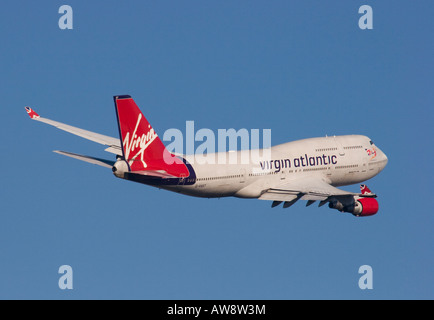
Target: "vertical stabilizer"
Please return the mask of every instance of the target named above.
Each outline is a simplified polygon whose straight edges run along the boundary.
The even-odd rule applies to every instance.
[[[177,177],[188,177],[189,173],[188,169],[181,159],[175,156],[168,151],[150,124],[131,97],[127,95],[115,96],[114,99],[117,115],[120,136],[122,144],[123,158],[127,161],[131,171],[146,171],[151,170],[156,171],[160,170]]]

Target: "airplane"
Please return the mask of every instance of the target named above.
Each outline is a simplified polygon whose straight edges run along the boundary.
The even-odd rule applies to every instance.
[[[328,203],[329,208],[350,213],[358,217],[377,215],[379,208],[377,197],[364,183],[360,187],[360,193],[353,193],[336,187],[365,182],[383,171],[389,159],[368,137],[361,135],[349,135],[312,138],[289,142],[274,146],[269,149],[269,157],[261,161],[251,160],[246,163],[195,163],[193,155],[179,155],[168,151],[131,96],[127,95],[113,96],[120,138],[111,137],[82,129],[41,117],[31,107],[24,107],[31,119],[53,126],[70,133],[106,146],[105,151],[116,155],[116,161],[109,160],[63,151],[53,151],[59,154],[111,169],[114,175],[119,178],[191,196],[209,198],[233,197],[266,200],[272,201],[271,208],[276,207],[283,203],[283,208],[288,208],[300,200],[305,200],[307,207],[318,201],[320,207]],[[242,150],[223,153],[211,153],[209,157],[224,157],[235,156],[239,159],[251,150]]]

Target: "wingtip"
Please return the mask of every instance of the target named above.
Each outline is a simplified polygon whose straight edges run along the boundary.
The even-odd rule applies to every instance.
[[[364,194],[372,194],[372,191],[366,186],[368,185],[362,184],[360,186],[361,193]]]
[[[361,186],[360,184],[361,195],[362,197],[366,197],[377,198],[377,195],[370,190],[366,185],[362,184]]]
[[[26,105],[25,109],[31,119],[35,119],[40,118],[39,114],[37,113],[31,108],[27,106]]]

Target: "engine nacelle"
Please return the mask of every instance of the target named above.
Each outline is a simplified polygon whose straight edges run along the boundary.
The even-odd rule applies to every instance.
[[[336,209],[342,212],[348,212],[356,216],[370,216],[374,215],[378,212],[379,206],[378,201],[373,198],[357,198],[352,198],[352,201],[342,202],[338,200],[334,200],[329,202],[329,208]]]
[[[125,172],[129,172],[129,168],[128,163],[124,160],[118,160],[114,165],[112,168],[112,170],[115,176],[123,179],[124,177]]]
[[[378,212],[379,208],[379,205],[377,200],[373,198],[361,198],[356,201],[359,205],[354,209],[358,209],[352,213],[356,216],[370,216],[374,215]]]

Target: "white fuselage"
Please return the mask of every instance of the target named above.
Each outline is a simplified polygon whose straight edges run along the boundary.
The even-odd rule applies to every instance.
[[[191,184],[181,182],[175,186],[158,186],[161,188],[193,196],[210,198],[233,196],[243,198],[257,198],[271,186],[282,185],[292,180],[308,177],[319,177],[333,186],[343,186],[363,182],[377,175],[386,165],[388,160],[386,156],[368,137],[360,135],[348,135],[305,139],[291,142],[275,146],[269,149],[268,156],[261,159],[251,157],[251,150],[210,154],[206,155],[207,161],[197,159],[194,155],[188,155],[184,158],[191,164],[196,176],[195,182]],[[263,149],[259,154],[267,154]]]

